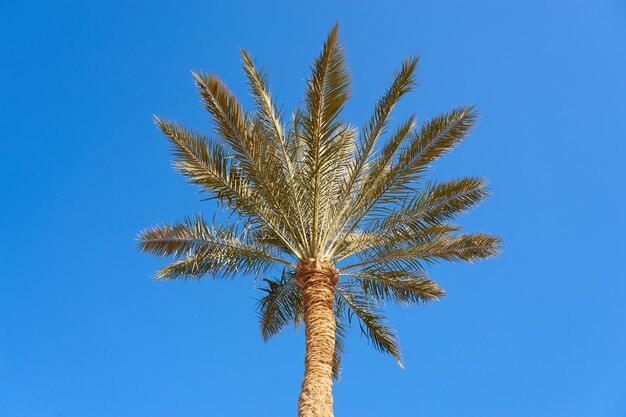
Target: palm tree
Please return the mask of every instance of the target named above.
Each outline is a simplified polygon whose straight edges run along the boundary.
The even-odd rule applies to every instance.
[[[292,323],[304,323],[306,347],[305,370],[297,413],[302,417],[332,417],[332,382],[337,378],[347,325],[355,320],[376,349],[392,356],[402,366],[396,335],[379,310],[384,303],[394,301],[406,306],[437,299],[446,293],[426,274],[425,266],[440,261],[473,261],[498,254],[501,239],[486,233],[458,233],[462,228],[449,222],[475,206],[488,195],[484,178],[470,177],[440,182],[425,181],[425,174],[431,163],[457,145],[474,125],[477,115],[472,106],[460,107],[417,126],[414,115],[390,131],[390,116],[399,99],[415,87],[414,74],[418,57],[407,57],[394,75],[392,83],[375,107],[373,115],[361,131],[342,119],[342,111],[350,93],[350,78],[335,24],[329,34],[307,80],[304,102],[286,122],[269,92],[266,73],[258,69],[247,52],[241,51],[243,68],[256,109],[248,114],[217,75],[193,73],[204,106],[214,121],[214,138],[185,128],[181,124],[155,117],[156,123],[172,144],[177,171],[233,213],[224,224],[207,223],[200,214],[169,225],[161,225],[140,232],[138,247],[143,251],[173,259],[172,263],[157,271],[157,279],[165,280],[252,274],[263,279],[263,297],[259,301],[261,335],[265,341]]]

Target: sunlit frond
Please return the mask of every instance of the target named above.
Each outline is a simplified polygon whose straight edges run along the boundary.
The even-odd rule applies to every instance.
[[[283,174],[285,170],[284,163],[279,151],[272,145],[272,141],[268,140],[263,118],[246,116],[234,94],[229,90],[218,77],[211,75],[194,73],[199,92],[207,109],[213,117],[216,133],[232,152],[230,156],[236,159],[241,170],[246,173],[246,177],[254,186],[255,192],[268,208],[268,217],[274,217],[273,221],[280,224],[285,233],[280,237],[299,254],[302,252],[302,237],[294,227],[292,217],[295,210],[292,203],[295,199],[289,198],[288,187]]]
[[[246,76],[251,95],[255,100],[257,107],[256,115],[266,128],[266,140],[270,141],[279,152],[280,157],[284,158],[286,163],[284,167],[291,167],[291,161],[286,151],[286,142],[283,123],[275,101],[272,97],[268,85],[266,73],[256,67],[251,57],[245,50],[241,49],[243,69]],[[289,171],[288,175],[293,173]]]
[[[277,281],[269,279],[262,280],[267,286],[259,288],[266,294],[258,301],[258,306],[261,334],[264,341],[268,340],[273,336],[285,328],[288,324],[292,322],[297,326],[303,319],[302,303],[302,295],[299,287],[289,274],[283,273],[281,279]]]
[[[236,154],[242,156],[242,162],[246,162],[248,151],[248,120],[239,102],[235,96],[218,77],[212,74],[199,73],[193,72],[192,74],[196,82],[198,92],[202,99],[206,110],[210,113],[213,119],[216,135]]]
[[[388,217],[387,222],[397,222],[418,217],[426,224],[439,224],[444,221],[451,220],[473,208],[490,195],[486,188],[487,180],[483,178],[471,177],[466,177],[460,179],[431,184],[427,184],[421,192],[400,210]]]
[[[376,219],[369,224],[364,231],[357,230],[344,240],[344,245],[336,250],[335,255],[338,259],[379,246],[383,246],[392,243],[396,245],[403,243],[414,244],[434,239],[440,235],[460,230],[459,227],[443,223],[464,213],[484,200],[489,194],[485,187],[486,179],[471,177],[465,178],[426,185],[415,197],[387,216]]]
[[[359,193],[352,189],[349,198],[343,200],[339,197],[335,211],[333,212],[334,218],[330,225],[328,234],[330,238],[331,246],[342,237],[349,238],[349,232],[344,235],[340,233],[350,221],[358,204],[358,199],[353,197],[358,197]],[[369,168],[370,172],[375,169],[380,169],[382,176],[388,168],[389,161],[391,161],[395,152],[400,145],[414,129],[415,121],[415,117],[411,116],[394,131],[388,142],[384,147],[374,166]],[[361,185],[361,179],[351,185]],[[342,188],[339,195],[345,194],[345,188]],[[337,251],[339,249],[335,249],[335,256]],[[343,187],[347,187],[344,182]]]
[[[359,185],[359,180],[367,167],[367,163],[372,157],[374,153],[376,144],[381,136],[385,133],[390,121],[392,111],[402,96],[411,91],[415,84],[414,73],[419,57],[409,57],[404,60],[400,69],[394,74],[394,78],[392,84],[386,91],[384,95],[376,104],[374,112],[371,118],[362,131],[361,137],[358,148],[354,158],[349,165],[349,174],[343,188],[339,203],[342,213],[354,191],[355,187]],[[404,125],[411,125],[414,121],[412,117],[412,120]]]
[[[365,270],[343,274],[355,279],[359,284],[366,295],[379,302],[392,301],[405,305],[414,304],[418,304],[429,301],[436,300],[445,295],[445,291],[442,290],[437,283],[432,280],[423,272],[399,271],[385,271]]]
[[[349,322],[355,315],[358,320],[361,333],[366,336],[376,350],[391,355],[398,363],[402,368],[403,365],[399,347],[397,342],[397,338],[392,328],[388,325],[386,320],[377,310],[375,306],[361,290],[353,285],[345,283],[339,283],[336,287],[336,292],[339,298],[340,308],[346,309]]]
[[[238,273],[251,273],[258,274],[278,264],[294,267],[293,263],[283,260],[270,246],[265,246],[239,236],[235,226],[221,227],[207,224],[200,214],[193,219],[187,218],[172,225],[163,225],[150,228],[140,233],[138,246],[140,250],[159,256],[171,256],[175,258],[185,258],[161,270],[158,274],[157,278],[170,279],[181,277],[198,278],[204,275],[211,275],[222,274],[226,276]]]
[[[300,184],[296,183],[296,168],[294,164],[296,160],[289,151],[289,145],[281,117],[276,104],[269,90],[266,73],[256,67],[251,57],[245,50],[241,49],[244,73],[247,79],[251,94],[257,105],[257,117],[265,128],[263,137],[258,139],[269,141],[275,150],[279,160],[273,167],[278,170],[275,174],[284,184],[283,203],[289,215],[295,216],[296,232],[298,240],[307,241],[304,233],[305,223],[301,200],[302,188]]]
[[[250,186],[243,173],[227,156],[228,155],[221,145],[211,140],[203,134],[186,129],[177,123],[165,120],[155,116],[155,123],[168,138],[174,150],[174,167],[191,182],[200,186],[207,192],[229,207],[244,212],[255,205],[254,198],[251,191]],[[248,215],[254,214],[248,211]]]
[[[345,340],[347,336],[349,328],[346,322],[345,312],[341,308],[341,303],[335,302],[335,314],[336,322],[335,345],[333,357],[332,370],[333,379],[337,381],[340,379],[342,366],[342,358],[345,351]]]
[[[344,240],[342,247],[338,248],[335,255],[338,262],[350,256],[355,255],[378,248],[391,246],[396,247],[404,245],[413,245],[428,241],[435,239],[440,235],[444,235],[462,230],[459,226],[447,224],[424,225],[420,217],[416,216],[415,218],[405,218],[401,221],[397,222],[393,221],[384,222],[382,221],[373,223],[364,231],[358,230],[353,232],[348,238]]]
[[[444,238],[439,238],[423,245],[423,248],[415,252],[416,257],[427,259],[433,259],[458,262],[464,261],[471,262],[492,257],[500,253],[501,251],[502,240],[498,237],[493,235],[482,233],[468,233],[455,236],[450,234]]]
[[[477,115],[471,106],[467,106],[453,110],[445,114],[438,116],[427,122],[409,140],[406,146],[400,150],[396,161],[387,168],[377,174],[370,173],[364,182],[363,188],[359,191],[353,202],[352,208],[345,222],[346,227],[336,240],[330,253],[332,254],[362,221],[370,213],[381,207],[397,204],[405,199],[408,191],[412,191],[411,184],[421,177],[428,167],[430,163],[450,150],[464,138],[475,122]]]
[[[495,256],[501,252],[502,240],[497,236],[481,233],[470,233],[461,235],[443,234],[429,240],[411,245],[406,245],[402,242],[374,248],[369,252],[357,254],[360,261],[340,268],[343,272],[357,267],[369,270],[405,270],[420,271],[424,269],[425,264],[435,263],[439,261],[470,262]]]
[[[322,197],[327,195],[323,189],[329,185],[324,179],[325,174],[334,164],[334,158],[346,147],[343,133],[347,127],[340,118],[340,114],[349,95],[349,86],[350,82],[349,73],[345,60],[345,54],[338,39],[338,25],[335,25],[329,34],[320,55],[313,63],[311,76],[307,81],[302,118],[302,133],[305,147],[303,168],[307,186],[305,197],[312,199],[311,232],[309,251],[309,256],[317,256],[320,237],[320,220],[322,212],[329,209],[331,203]]]
[[[353,164],[353,171],[357,177],[367,161],[372,157],[377,141],[385,132],[389,124],[392,112],[402,96],[413,90],[415,83],[415,78],[414,74],[419,58],[420,57],[408,57],[403,62],[400,69],[394,74],[394,78],[392,83],[383,96],[377,103],[372,117],[363,130],[358,153]]]
[[[474,125],[477,119],[477,114],[473,106],[464,106],[435,117],[424,124],[399,155],[397,164],[391,169],[392,175],[391,187],[406,183],[425,171],[431,162],[453,149],[468,133]]]

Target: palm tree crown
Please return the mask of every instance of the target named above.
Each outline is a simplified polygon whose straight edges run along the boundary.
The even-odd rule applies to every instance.
[[[338,375],[342,341],[350,322],[356,322],[375,348],[402,362],[395,334],[379,310],[382,304],[390,301],[408,305],[437,299],[446,293],[426,274],[425,266],[440,261],[473,261],[498,254],[501,239],[486,233],[462,233],[452,219],[479,204],[488,194],[485,178],[469,177],[440,182],[427,181],[425,175],[431,163],[455,147],[475,124],[477,114],[472,106],[459,107],[417,126],[415,115],[391,129],[391,113],[398,101],[415,87],[416,56],[405,59],[381,99],[376,103],[372,117],[360,131],[342,118],[342,111],[350,95],[350,78],[336,26],[330,32],[320,55],[313,62],[302,105],[286,120],[269,92],[266,74],[257,68],[247,51],[241,51],[243,68],[256,109],[245,113],[236,97],[215,74],[193,73],[202,102],[214,121],[213,137],[187,129],[178,123],[155,117],[156,124],[169,139],[174,150],[176,170],[236,215],[232,224],[212,224],[199,215],[168,225],[160,225],[141,232],[138,245],[142,251],[173,258],[173,262],[157,272],[157,279],[193,278],[253,274],[263,279],[263,296],[259,302],[261,334],[265,341],[291,323],[303,322],[302,282],[297,277],[303,265],[315,259],[338,273],[333,304],[336,321],[334,376]]]

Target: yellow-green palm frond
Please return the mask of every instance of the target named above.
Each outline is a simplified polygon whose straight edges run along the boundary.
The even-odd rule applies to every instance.
[[[369,271],[394,270],[423,271],[426,265],[435,263],[439,261],[466,262],[471,262],[492,257],[501,252],[502,241],[498,236],[482,233],[471,233],[456,235],[448,233],[442,233],[431,239],[420,242],[400,241],[381,246],[375,247],[357,254],[358,261],[342,267],[341,271],[346,272],[358,267]]]
[[[206,192],[223,204],[232,209],[245,213],[251,217],[255,214],[249,210],[256,207],[258,202],[252,192],[249,181],[245,177],[244,172],[229,158],[226,150],[218,143],[211,140],[204,134],[186,129],[177,123],[165,120],[155,116],[155,123],[168,138],[174,150],[174,163],[175,169],[188,179],[190,183],[198,185]]]
[[[360,187],[360,182],[367,171],[378,141],[385,134],[391,119],[392,111],[403,95],[411,91],[415,85],[414,73],[419,59],[418,57],[409,57],[404,60],[400,69],[396,72],[392,83],[383,96],[376,104],[373,115],[362,131],[356,152],[353,159],[348,163],[348,170],[335,210],[336,218],[331,227],[336,227],[338,221],[350,206],[350,200],[356,188]],[[414,115],[399,128],[390,141],[392,143],[400,143],[412,128],[415,120]]]
[[[280,150],[281,156],[285,158],[285,144],[284,127],[275,101],[270,93],[266,73],[256,67],[250,55],[243,49],[241,49],[243,68],[247,79],[250,92],[256,103],[257,107],[257,115],[266,128],[267,138],[272,141],[277,150]]]
[[[380,137],[385,133],[390,121],[392,112],[399,101],[403,96],[413,90],[415,83],[415,70],[420,57],[408,57],[403,62],[400,69],[394,74],[394,78],[392,83],[383,96],[377,103],[373,115],[363,130],[358,154],[353,164],[353,170],[357,178],[361,171],[375,151],[375,146]]]
[[[344,311],[342,311],[342,303],[336,300],[335,303],[336,328],[335,335],[335,343],[332,366],[332,372],[333,378],[336,382],[340,379],[342,367],[342,358],[345,351],[345,340],[348,334],[349,328]]]
[[[402,270],[398,271],[379,271],[367,269],[353,272],[345,273],[344,276],[353,278],[361,287],[365,295],[381,303],[388,301],[396,302],[403,305],[418,304],[429,301],[437,300],[441,297],[445,295],[445,291],[439,287],[437,283],[431,279],[423,272],[415,272]]]
[[[336,293],[338,297],[339,309],[343,311],[349,323],[356,317],[362,334],[370,341],[375,349],[383,353],[391,355],[402,368],[403,366],[401,355],[396,335],[370,298],[358,287],[353,284],[344,282],[340,282],[336,287]]]
[[[342,236],[341,232],[350,222],[351,216],[353,216],[357,201],[353,196],[358,195],[358,190],[362,185],[363,179],[358,176],[367,174],[367,170],[357,174],[353,181],[352,177],[357,171],[350,171],[345,176],[349,178],[347,184],[344,182],[340,191],[336,194],[342,197],[337,198],[337,204],[333,214],[333,220],[330,224],[327,233],[328,239],[324,241],[324,247],[329,246],[327,241],[331,242],[330,246],[333,247],[333,243]],[[413,131],[415,124],[416,116],[411,116],[408,120],[401,124],[392,134],[388,142],[382,150],[381,155],[377,159],[377,163],[386,158],[392,158],[395,151],[402,141]],[[351,228],[350,232],[344,235],[347,239],[354,228]],[[355,155],[355,159],[359,157],[359,155]],[[364,167],[368,168],[370,163]],[[357,187],[351,189],[346,187]]]
[[[270,92],[267,79],[267,73],[257,68],[248,52],[241,48],[243,69],[247,79],[250,92],[257,105],[256,116],[261,123],[263,131],[260,139],[270,143],[279,160],[273,166],[277,171],[273,180],[280,179],[275,185],[281,184],[284,188],[280,198],[284,205],[288,218],[296,223],[296,239],[306,242],[305,229],[305,216],[300,196],[303,192],[301,184],[296,182],[296,169],[294,165],[298,159],[289,152],[289,138],[286,134],[281,115],[277,109],[277,105]]]
[[[398,149],[393,156],[395,160],[391,162],[383,160],[374,161],[372,167],[365,178],[362,187],[355,195],[351,204],[352,208],[342,221],[343,225],[342,232],[338,233],[329,252],[333,255],[344,239],[362,223],[366,216],[377,213],[377,209],[386,210],[405,200],[407,196],[418,191],[415,184],[428,168],[430,163],[450,150],[460,142],[474,125],[477,115],[471,106],[465,106],[436,117],[426,123],[408,139],[408,143],[403,147]]]
[[[265,225],[281,240],[283,245],[297,253],[297,242],[290,229],[290,224],[283,212],[275,210],[275,201],[268,202],[268,197],[259,191],[260,187],[254,182],[250,180],[250,172],[245,170],[237,160],[233,158],[223,145],[210,139],[206,136],[200,133],[186,129],[179,124],[155,117],[155,121],[159,127],[168,138],[174,149],[174,167],[185,176],[192,183],[199,185],[206,192],[223,204],[259,224]]]
[[[336,166],[338,158],[345,154],[344,150],[348,144],[345,138],[345,132],[349,127],[342,121],[340,114],[349,95],[350,76],[345,59],[345,54],[338,38],[338,28],[336,24],[329,34],[319,57],[315,59],[305,91],[304,106],[300,121],[302,128],[302,140],[304,147],[303,176],[305,188],[304,199],[310,199],[309,205],[312,210],[310,222],[310,238],[308,255],[313,257],[318,254],[322,232],[326,227],[320,220],[326,218],[332,204],[325,196],[329,195],[329,188],[333,184],[327,180],[329,176],[334,179],[332,168]]]
[[[304,250],[301,246],[303,238],[293,226],[293,218],[298,209],[293,207],[295,199],[290,197],[291,193],[285,177],[285,161],[278,150],[267,137],[267,131],[264,117],[257,114],[248,117],[243,111],[239,102],[233,94],[217,76],[194,73],[198,89],[206,108],[213,117],[216,134],[231,152],[229,156],[236,159],[238,167],[245,173],[247,179],[253,186],[255,193],[269,209],[265,217],[273,217],[273,221],[280,224],[282,229],[279,233],[275,230],[288,245],[292,246],[295,253],[299,254]]]
[[[473,208],[490,195],[486,187],[488,181],[484,178],[472,177],[463,178],[435,183],[427,183],[416,196],[404,204],[404,206],[382,220],[379,226],[383,227],[393,224],[419,222],[430,225],[439,224],[445,221],[451,220]]]
[[[259,317],[261,334],[264,341],[268,340],[273,336],[281,331],[291,322],[297,327],[303,318],[302,301],[302,294],[299,287],[293,279],[292,275],[284,272],[279,280],[263,279],[265,286],[260,288],[265,294],[258,302]]]
[[[198,92],[203,101],[205,109],[210,113],[214,122],[214,129],[216,134],[223,142],[229,146],[232,151],[241,157],[242,161],[246,161],[249,150],[248,123],[249,121],[238,100],[235,96],[222,81],[217,75],[193,72],[193,76],[196,82]]]
[[[226,276],[242,273],[253,273],[257,275],[278,265],[294,267],[292,263],[283,259],[277,249],[256,242],[247,236],[247,232],[237,233],[236,226],[219,227],[207,224],[199,213],[194,219],[188,218],[170,225],[156,226],[140,232],[138,246],[140,250],[159,256],[170,256],[179,260],[159,271],[156,277],[161,279],[188,278],[197,278],[207,275],[215,275],[220,274]]]
[[[343,246],[336,249],[335,257],[339,260],[354,254],[380,246],[403,243],[413,244],[432,240],[440,235],[461,230],[458,226],[443,223],[451,220],[466,212],[477,205],[489,195],[485,179],[476,177],[464,177],[464,178],[436,183],[427,183],[417,195],[389,214],[374,219],[361,230],[354,231],[343,242]]]
[[[424,225],[420,217],[416,216],[415,220],[407,218],[404,222],[382,221],[375,222],[364,231],[359,230],[352,232],[350,236],[345,240],[340,248],[338,248],[335,256],[338,262],[355,255],[378,248],[392,245],[396,246],[404,244],[412,245],[436,239],[439,236],[454,232],[460,231],[461,227],[450,224],[444,224]],[[385,220],[392,220],[386,217]]]
[[[419,131],[412,137],[406,147],[399,153],[397,163],[390,170],[392,174],[387,180],[391,183],[386,185],[393,189],[414,179],[428,169],[430,163],[451,150],[462,141],[473,127],[477,119],[477,114],[473,106],[464,106],[435,117],[423,124]]]

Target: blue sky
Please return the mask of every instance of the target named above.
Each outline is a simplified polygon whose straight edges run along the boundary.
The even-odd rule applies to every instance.
[[[399,106],[397,120],[416,111],[422,120],[458,105],[473,103],[481,110],[481,120],[469,139],[434,167],[434,178],[475,175],[490,177],[493,197],[461,221],[468,229],[495,232],[506,240],[505,253],[498,259],[468,266],[444,265],[430,271],[449,293],[442,301],[413,309],[388,308],[398,330],[406,364],[404,371],[369,347],[355,329],[349,337],[343,377],[334,389],[336,416],[519,417],[614,417],[626,415],[626,293],[624,165],[626,149],[622,124],[626,108],[626,4],[621,1],[440,1],[336,2],[70,1],[3,0],[0,6],[0,118],[0,229],[0,417],[130,416],[294,416],[303,368],[303,334],[289,330],[264,345],[258,332],[253,279],[244,277],[229,281],[155,283],[150,276],[164,261],[136,252],[133,236],[144,227],[200,211],[211,214],[215,206],[204,202],[171,168],[169,146],[150,121],[153,112],[207,130],[208,120],[196,97],[190,71],[196,69],[218,72],[239,95],[246,94],[237,49],[245,46],[270,72],[270,83],[287,110],[300,102],[309,65],[334,21],[338,19],[355,81],[346,116],[362,125],[399,63],[407,54],[420,53],[419,89]]]

